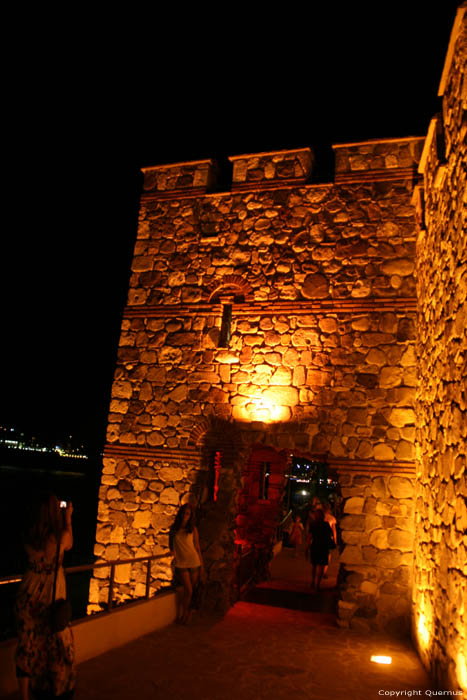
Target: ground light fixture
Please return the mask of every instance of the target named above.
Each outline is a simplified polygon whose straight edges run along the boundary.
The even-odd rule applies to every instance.
[[[372,655],[370,660],[375,663],[382,664],[390,665],[392,662],[392,657],[388,656],[378,655]]]

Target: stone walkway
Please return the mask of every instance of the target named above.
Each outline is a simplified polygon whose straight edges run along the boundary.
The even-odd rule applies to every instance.
[[[338,628],[332,612],[319,610],[322,604],[333,599],[332,592],[336,563],[330,570],[330,577],[324,582],[327,589],[320,593],[312,593],[308,587],[309,571],[302,558],[295,560],[291,551],[287,550],[272,565],[272,580],[264,584],[250,596],[250,600],[237,603],[223,619],[196,615],[189,626],[172,625],[80,665],[75,700],[178,700],[185,697],[191,700],[229,700],[235,698],[242,700],[376,700],[382,697],[391,697],[387,691],[423,691],[433,687],[409,643]],[[312,602],[307,609],[292,609],[280,606],[280,596],[285,593],[292,600],[305,596]],[[392,655],[392,666],[380,666],[369,661],[372,654]],[[251,602],[255,596],[267,596],[269,591],[273,604],[266,604],[266,597],[260,602]],[[285,573],[290,577],[287,584],[279,576]],[[287,587],[294,589],[295,595],[287,594]]]

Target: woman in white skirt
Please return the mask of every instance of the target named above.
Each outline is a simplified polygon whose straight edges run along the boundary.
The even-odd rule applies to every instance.
[[[194,589],[200,577],[204,579],[204,567],[199,542],[198,530],[195,525],[194,510],[190,503],[182,505],[178,512],[171,530],[169,542],[171,553],[174,557],[174,564],[179,579],[183,585],[183,597],[181,611],[176,621],[187,625],[191,616],[190,606]]]

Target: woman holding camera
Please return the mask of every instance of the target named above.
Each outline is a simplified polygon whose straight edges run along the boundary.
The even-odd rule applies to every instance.
[[[25,534],[25,550],[29,561],[17,595],[16,607],[18,627],[18,645],[15,656],[16,670],[22,700],[28,700],[30,687],[36,699],[60,697],[66,699],[72,698],[75,678],[73,635],[69,625],[59,632],[52,630],[50,614],[55,576],[56,580],[55,599],[66,599],[66,585],[62,562],[64,552],[71,549],[73,544],[72,521],[73,508],[71,502],[61,508],[55,495],[50,493],[40,496],[33,509],[31,520]]]

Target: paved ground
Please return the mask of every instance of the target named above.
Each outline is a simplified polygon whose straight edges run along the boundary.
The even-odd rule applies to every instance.
[[[285,550],[272,565],[272,580],[261,586],[245,601],[237,603],[223,619],[197,616],[188,627],[173,625],[78,666],[77,700],[163,700],[187,698],[191,700],[227,700],[235,698],[242,700],[345,700],[373,700],[390,696],[384,691],[422,691],[432,687],[410,644],[337,628],[332,610],[335,562],[323,593],[312,593],[309,587],[309,569],[303,559],[294,559],[291,551]],[[376,653],[391,655],[393,659],[392,666],[381,666],[370,662],[370,656]],[[295,609],[281,607],[281,602],[295,601]],[[302,601],[308,600],[308,606],[296,603],[297,595]],[[279,577],[288,574],[288,583]],[[287,588],[293,588],[293,594],[287,593]]]

